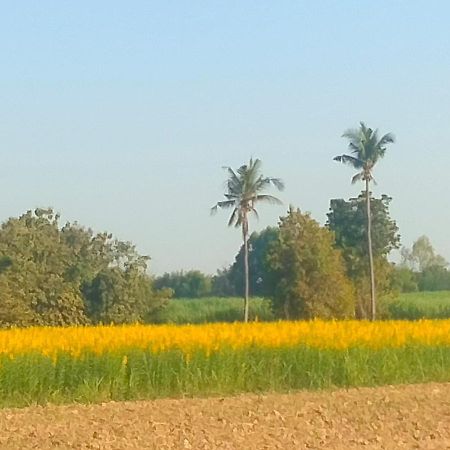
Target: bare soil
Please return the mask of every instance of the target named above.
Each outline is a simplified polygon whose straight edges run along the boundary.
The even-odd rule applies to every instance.
[[[434,449],[439,450],[450,449],[450,383],[342,390],[319,392],[301,392],[289,394],[247,395],[226,398],[188,399],[171,399],[91,405],[50,406],[0,410],[0,449],[40,449],[249,449]]]

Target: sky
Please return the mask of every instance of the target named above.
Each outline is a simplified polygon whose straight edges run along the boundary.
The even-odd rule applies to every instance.
[[[251,221],[252,231],[276,224],[290,204],[310,212],[317,221],[325,223],[330,199],[357,196],[363,185],[351,185],[352,169],[334,162],[332,157],[347,151],[342,133],[362,121],[383,133],[393,132],[397,139],[376,168],[374,195],[392,195],[391,215],[398,223],[403,245],[410,246],[417,237],[426,233],[439,253],[450,260],[450,211],[447,204],[450,197],[450,3],[446,1],[337,1],[233,1],[105,1],[31,0],[23,2],[3,2],[0,17],[0,221],[34,208],[52,206],[66,220],[79,223],[135,243],[140,253],[151,255],[151,273],[195,269],[211,273],[232,263],[241,241],[239,230],[227,228],[228,211],[210,217],[210,208],[223,197],[226,175],[222,166],[238,167],[252,157],[263,160],[263,175],[283,178],[287,188],[279,196],[285,205],[260,207],[260,219]]]

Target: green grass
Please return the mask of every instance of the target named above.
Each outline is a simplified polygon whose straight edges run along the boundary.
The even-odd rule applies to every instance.
[[[80,402],[86,403],[113,400],[128,400],[163,397],[197,396],[233,394],[243,392],[283,392],[302,389],[323,389],[339,387],[370,386],[388,384],[450,381],[450,347],[414,346],[376,350],[364,348],[353,348],[345,350],[324,350],[299,346],[290,348],[268,349],[254,347],[236,351],[225,349],[208,356],[199,351],[187,360],[179,350],[156,354],[142,350],[127,351],[128,359],[124,364],[123,352],[98,355],[87,353],[76,359],[61,353],[56,361],[39,354],[25,355],[12,359],[5,357],[0,358],[0,406],[22,406],[33,404]]]
[[[234,322],[243,320],[243,298],[233,298],[209,297],[211,298],[187,299],[171,299],[166,307],[150,320],[155,323],[194,324],[221,322]],[[269,300],[260,298],[251,298],[249,305],[249,320],[270,321],[275,319],[271,310],[271,305]]]
[[[396,299],[387,303],[387,308],[388,314],[390,319],[416,320],[425,318],[430,319],[445,319],[450,318],[450,291],[438,291],[434,292],[419,292],[402,294]]]
[[[170,300],[168,306],[152,318],[151,322],[157,323],[192,324],[241,321],[243,317],[243,299],[231,297],[230,298],[210,297],[211,298],[187,299],[176,299]],[[450,291],[420,292],[401,294],[398,298],[388,301],[384,308],[386,318],[400,320],[439,319],[445,319],[450,318]],[[275,320],[269,299],[257,298],[250,298],[250,320],[269,321]]]

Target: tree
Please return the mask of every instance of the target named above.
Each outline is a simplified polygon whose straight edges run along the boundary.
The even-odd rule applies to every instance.
[[[272,185],[280,190],[284,190],[284,184],[280,179],[276,178],[266,177],[261,174],[261,162],[258,158],[254,160],[251,158],[248,164],[244,164],[235,171],[230,167],[226,167],[229,177],[226,183],[227,189],[225,195],[226,200],[220,201],[211,209],[212,213],[216,212],[218,208],[229,209],[233,210],[228,222],[228,226],[241,227],[244,247],[244,278],[245,282],[244,303],[244,321],[248,322],[249,296],[249,273],[248,250],[249,219],[249,215],[253,214],[258,217],[256,206],[259,203],[265,202],[275,204],[281,204],[281,201],[277,198],[264,192],[267,187]]]
[[[204,274],[198,270],[191,270],[186,272],[182,271],[177,272],[167,273],[159,277],[155,278],[154,284],[156,289],[172,289],[175,298],[199,298],[211,295],[212,291],[212,277]]]
[[[276,227],[268,227],[260,232],[253,232],[250,236],[248,242],[249,270],[252,274],[250,281],[250,290],[253,295],[269,297],[273,290],[272,281],[272,273],[267,263],[267,257],[270,249],[274,242],[278,240],[279,229]],[[231,283],[234,287],[234,291],[241,295],[244,293],[245,286],[244,283],[244,256],[245,250],[243,245],[235,258],[235,261],[231,267],[228,274]]]
[[[444,257],[436,253],[436,252],[427,236],[423,235],[414,242],[411,250],[405,247],[403,247],[401,251],[402,259],[402,265],[410,268],[416,271],[422,272],[433,267],[438,267],[445,268],[448,264]]]
[[[346,266],[347,274],[356,287],[358,300],[357,307],[357,315],[364,318],[368,316],[367,311],[371,309],[371,283],[367,247],[367,237],[366,196],[364,192],[356,198],[352,198],[347,201],[343,199],[331,199],[330,204],[330,210],[327,215],[328,219],[326,226],[334,232],[336,245],[342,252]],[[399,247],[400,238],[396,222],[390,218],[389,205],[392,199],[383,194],[380,198],[370,198],[371,224],[371,243],[374,265],[377,270],[376,288],[382,294],[387,295],[391,290],[391,277],[392,267],[386,258],[391,251]]]
[[[108,233],[95,233],[76,224],[68,223],[61,228],[59,224],[59,217],[51,208],[29,211],[18,218],[11,218],[0,226],[0,326],[67,325],[94,323],[99,321],[120,322],[143,320],[153,308],[160,304],[160,294],[152,289],[150,277],[146,274],[148,257],[139,255],[132,244],[115,239]],[[108,279],[114,281],[108,285]],[[111,284],[117,284],[113,289]]]
[[[379,139],[378,130],[373,130],[361,122],[359,129],[351,129],[344,132],[343,137],[349,140],[348,147],[352,155],[345,154],[335,157],[334,160],[351,166],[359,171],[352,179],[352,183],[359,181],[365,182],[365,192],[367,216],[367,245],[368,249],[371,287],[371,319],[376,320],[376,304],[375,281],[375,276],[372,244],[370,198],[370,182],[373,181],[373,171],[374,167],[379,160],[384,157],[386,150],[386,145],[394,142],[394,136],[390,133],[386,134]]]
[[[399,292],[416,292],[419,288],[416,274],[409,268],[403,265],[393,266],[392,279],[392,285],[393,289]]]
[[[436,265],[425,268],[421,273],[417,274],[419,290],[422,291],[437,291],[450,290],[450,271],[445,267]]]
[[[231,272],[231,266],[226,268],[218,269],[215,275],[212,276],[212,295],[220,297],[232,297],[237,295],[234,283],[232,282],[230,274]]]
[[[322,227],[308,214],[302,214],[299,209],[294,210],[291,206],[286,217],[280,218],[278,239],[270,248],[267,262],[274,273],[274,288],[273,305],[276,312],[282,315],[287,319],[340,318],[354,317],[355,297],[352,284],[346,275],[344,262],[340,251],[334,247],[334,234],[329,229]]]

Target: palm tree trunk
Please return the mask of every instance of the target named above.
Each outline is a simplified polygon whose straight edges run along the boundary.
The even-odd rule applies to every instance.
[[[249,273],[248,250],[248,226],[247,217],[244,217],[243,224],[244,253],[244,274],[245,280],[244,303],[244,322],[247,323],[249,318]]]
[[[370,276],[371,290],[371,320],[374,321],[376,320],[376,301],[375,282],[375,278],[373,256],[372,242],[371,221],[371,209],[370,198],[369,181],[370,180],[366,179],[366,199],[367,221],[367,236],[369,259]]]

